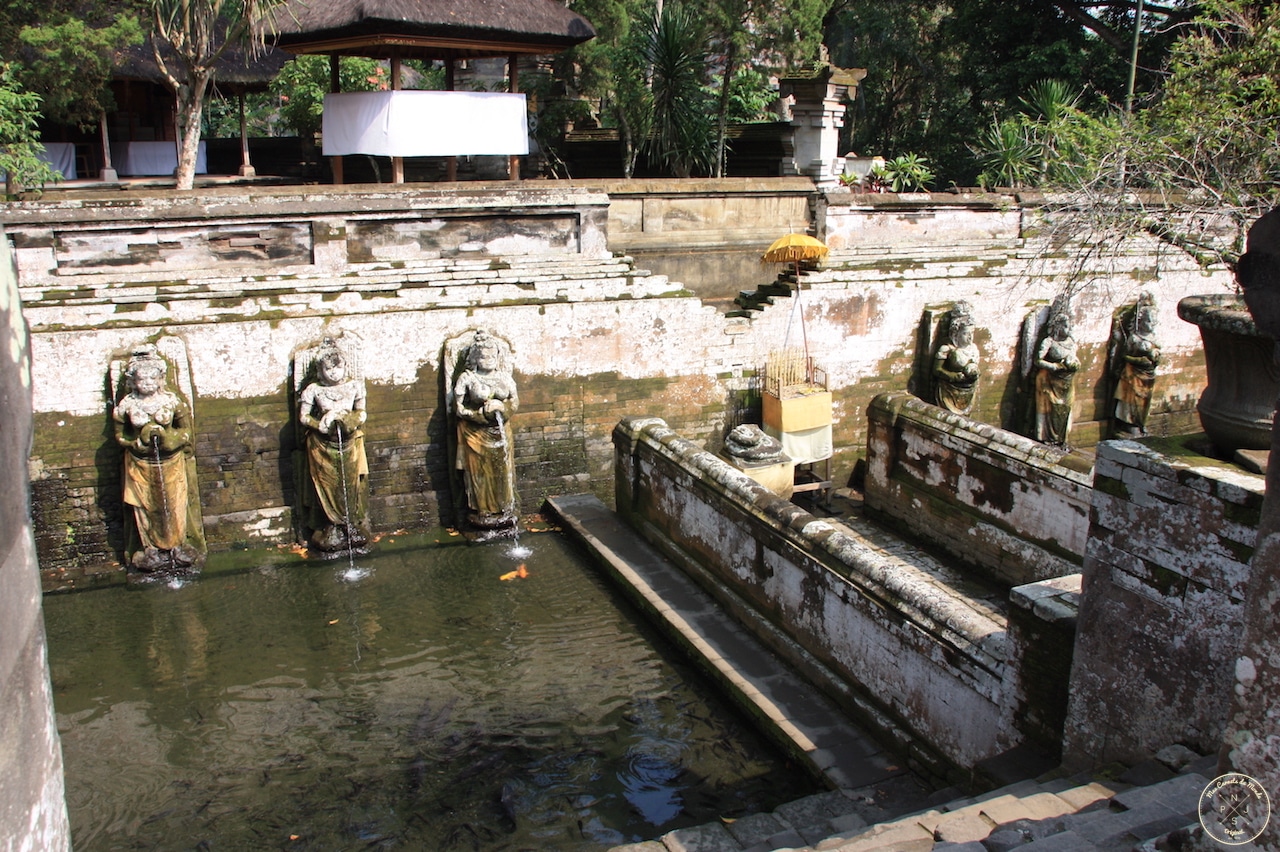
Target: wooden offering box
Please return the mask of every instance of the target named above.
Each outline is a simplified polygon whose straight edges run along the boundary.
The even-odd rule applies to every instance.
[[[764,425],[785,433],[800,432],[832,424],[832,393],[824,387],[813,384],[803,384],[780,388],[780,396],[766,391],[762,396],[762,418]]]

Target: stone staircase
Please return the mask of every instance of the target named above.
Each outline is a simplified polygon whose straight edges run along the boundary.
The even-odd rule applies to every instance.
[[[1201,793],[1215,774],[1216,757],[1199,757],[1175,746],[1161,753],[1165,762],[1152,761],[1112,774],[1062,776],[1054,773],[1008,785],[978,796],[958,798],[900,816],[886,816],[875,806],[875,788],[823,792],[781,806],[772,812],[672,831],[652,841],[616,847],[611,852],[770,852],[785,849],[813,852],[869,852],[874,849],[901,852],[1085,852],[1092,850],[1154,850],[1157,838],[1192,835],[1199,831],[1197,808]]]

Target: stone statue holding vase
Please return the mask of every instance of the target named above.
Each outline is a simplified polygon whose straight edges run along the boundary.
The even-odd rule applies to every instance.
[[[446,363],[454,366],[452,378],[447,384],[447,409],[453,418],[456,438],[454,468],[460,474],[467,523],[483,539],[515,534],[517,505],[511,420],[518,410],[519,402],[511,364],[509,345],[484,331],[478,331],[452,342],[446,348]]]
[[[116,361],[111,370],[124,389],[112,412],[115,442],[123,449],[122,498],[127,510],[125,555],[128,568],[146,574],[180,575],[198,572],[204,560],[205,549],[193,454],[194,436],[191,408],[185,400],[167,387],[168,363],[155,344],[135,348],[126,362]]]
[[[1117,435],[1136,437],[1146,434],[1146,427],[1156,375],[1156,370],[1161,360],[1161,350],[1155,337],[1156,309],[1154,298],[1149,292],[1143,292],[1135,304],[1119,311],[1113,334],[1110,368],[1115,382],[1114,397],[1114,428]]]
[[[1077,345],[1073,337],[1067,301],[1059,299],[1051,307],[1044,336],[1036,350],[1034,365],[1034,438],[1042,442],[1065,447],[1068,443],[1074,402],[1074,380],[1081,365],[1077,355]]]
[[[949,313],[946,341],[938,347],[934,357],[933,371],[935,403],[948,411],[967,416],[971,410],[979,375],[979,352],[974,340],[972,308],[967,301],[958,301]]]
[[[367,417],[365,388],[351,357],[333,338],[326,338],[319,348],[303,354],[311,356],[309,365],[302,363],[302,387],[298,397],[298,422],[301,429],[306,475],[302,490],[303,523],[311,532],[307,540],[312,547],[325,552],[344,552],[361,548],[368,543],[365,528],[368,468],[363,429]]]

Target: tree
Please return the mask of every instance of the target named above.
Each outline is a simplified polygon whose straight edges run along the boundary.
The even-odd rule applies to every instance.
[[[644,33],[644,59],[651,70],[652,130],[646,145],[654,160],[668,166],[677,177],[688,177],[696,171],[706,173],[714,167],[710,105],[707,101],[704,89],[707,61],[705,50],[706,36],[699,13],[685,2],[669,2],[660,10]]]
[[[36,126],[39,114],[40,98],[34,93],[24,91],[14,75],[12,64],[0,64],[0,170],[6,173],[6,195],[12,194],[13,186],[32,186],[55,180],[59,177],[39,155],[43,151]]]
[[[1148,233],[1186,251],[1203,264],[1234,263],[1242,251],[1248,225],[1280,202],[1280,154],[1274,130],[1280,123],[1280,7],[1241,0],[1205,0],[1200,14],[1173,46],[1163,89],[1132,116],[1116,111],[1082,125],[1075,141],[1079,166],[1060,175],[1071,214],[1060,217],[1065,228],[1084,221],[1089,231],[1118,241],[1136,233]]]
[[[50,120],[85,128],[96,125],[114,105],[108,88],[114,55],[124,47],[142,42],[142,31],[138,16],[131,8],[105,16],[98,10],[85,8],[88,18],[65,13],[50,16],[42,21],[21,27],[19,36],[24,64],[22,76],[28,88],[41,94],[43,115]]]
[[[1084,93],[1084,108],[1099,109],[1123,98],[1130,66],[1134,2],[1117,0],[1108,3],[1008,2],[1001,0],[968,0],[963,4],[936,0],[842,0],[827,17],[826,38],[834,65],[867,68],[847,130],[850,150],[892,156],[903,151],[918,151],[942,169],[939,182],[972,185],[982,167],[970,148],[998,122],[1016,116],[1022,109],[1021,101],[1038,81],[1058,78],[1071,92]],[[1141,36],[1142,60],[1138,82],[1139,93],[1153,91],[1161,83],[1157,69],[1175,35],[1160,25],[1168,19],[1144,12]],[[1089,14],[1096,23],[1122,35],[1123,48],[1104,40],[1073,15]],[[1064,4],[1074,7],[1072,16],[1063,11]]]
[[[175,176],[177,189],[191,189],[193,185],[204,103],[218,61],[233,44],[249,44],[251,53],[258,43],[250,38],[255,25],[275,6],[284,0],[152,0],[152,48],[158,67],[175,96],[177,110],[178,164]],[[167,58],[163,45],[172,47],[172,55]]]
[[[1132,237],[1154,237],[1190,255],[1202,265],[1234,264],[1242,252],[1248,225],[1280,203],[1280,153],[1274,130],[1280,123],[1280,7],[1241,0],[1206,0],[1192,25],[1185,27],[1170,50],[1163,86],[1132,112],[1114,105],[1090,113],[1069,105],[1055,117],[1027,112],[1020,124],[1044,161],[1034,180],[1047,191],[1043,232],[1048,246],[1071,241],[1086,248],[1074,254],[1077,260],[1120,253]],[[1079,276],[1070,276],[1068,290],[1087,283]]]
[[[741,68],[754,70],[754,65],[763,57],[769,57],[778,65],[815,62],[819,57],[823,21],[834,0],[717,0],[709,5],[713,41],[721,50],[720,86],[716,114],[715,177],[723,177],[726,151],[726,140],[733,86]]]
[[[270,91],[279,101],[280,118],[285,127],[297,135],[310,137],[319,132],[321,128],[324,95],[330,91],[330,69],[328,57],[316,55],[302,55],[288,62],[270,86]],[[380,87],[377,78],[385,76],[376,59],[360,57],[341,57],[339,61],[339,81],[341,91],[369,91]]]

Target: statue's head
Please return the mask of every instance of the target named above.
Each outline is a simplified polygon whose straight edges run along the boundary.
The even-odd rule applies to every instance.
[[[1050,336],[1057,340],[1064,340],[1071,336],[1072,329],[1069,316],[1065,314],[1059,314],[1054,316],[1049,320],[1048,327],[1048,331]]]
[[[468,369],[484,372],[490,372],[501,369],[503,365],[502,348],[498,340],[484,331],[478,331],[468,349],[466,362]]]
[[[973,325],[972,306],[966,301],[958,301],[950,313],[949,326],[949,339],[953,346],[962,347],[970,345],[973,341]]]
[[[341,350],[332,339],[326,338],[317,353],[316,360],[317,373],[321,381],[327,384],[340,384],[347,376],[347,369],[346,358]]]
[[[1150,292],[1144,291],[1139,297],[1135,307],[1134,320],[1134,330],[1141,335],[1148,335],[1154,332],[1156,325],[1156,306],[1154,297]]]
[[[1070,337],[1072,333],[1070,314],[1070,306],[1068,298],[1064,295],[1059,295],[1052,303],[1047,323],[1047,334],[1057,340],[1064,340]]]
[[[154,346],[148,345],[135,350],[131,355],[125,370],[125,374],[128,385],[133,392],[141,396],[149,396],[164,388],[167,365]]]

